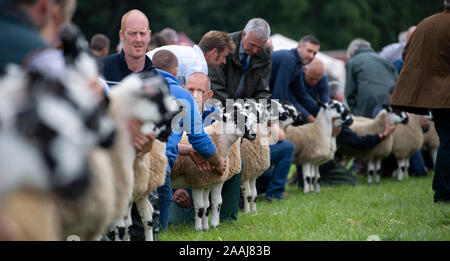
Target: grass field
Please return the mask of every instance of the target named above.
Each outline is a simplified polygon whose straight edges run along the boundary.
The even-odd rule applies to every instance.
[[[295,186],[286,187],[287,194],[284,200],[268,203],[259,197],[257,214],[246,214],[240,212],[237,222],[222,222],[218,230],[212,229],[206,232],[195,232],[193,225],[180,225],[170,226],[168,232],[159,236],[159,240],[164,241],[332,241],[366,241],[370,235],[377,235],[382,241],[450,241],[450,204],[433,204],[432,175],[424,178],[412,177],[401,182],[388,178],[383,179],[379,185],[367,185],[365,178],[360,177],[361,185],[352,186],[342,185],[337,186],[321,187],[321,194],[313,193],[305,195]]]

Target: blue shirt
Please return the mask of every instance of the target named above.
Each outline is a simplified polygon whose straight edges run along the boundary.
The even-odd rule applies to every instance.
[[[100,61],[102,62],[103,70],[103,75],[105,80],[109,87],[112,87],[118,84],[125,78],[129,75],[133,73],[128,67],[127,63],[126,63],[124,51],[122,49],[122,52],[101,58]],[[155,68],[150,58],[146,56],[144,68],[140,73],[146,72],[157,75]]]
[[[272,52],[272,69],[270,81],[270,89],[272,93],[272,99],[277,99],[281,102],[289,101],[301,112],[303,117],[306,118],[310,115],[310,112],[316,113],[318,112],[316,103],[307,92],[304,82],[303,68],[297,49],[295,48],[290,50],[281,50]]]
[[[166,146],[166,154],[168,161],[167,171],[169,174],[173,166],[177,157],[179,156],[178,145],[182,137],[183,131],[186,131],[189,141],[194,149],[201,154],[202,157],[206,159],[211,158],[216,152],[216,148],[209,135],[203,130],[203,121],[197,106],[191,94],[180,85],[176,77],[164,71],[156,69],[156,71],[162,75],[167,81],[170,87],[171,95],[175,97],[179,102],[184,103],[185,115],[182,119],[178,118],[179,121],[177,126],[173,126],[172,133],[169,137]],[[176,117],[173,119],[177,119],[177,115]]]

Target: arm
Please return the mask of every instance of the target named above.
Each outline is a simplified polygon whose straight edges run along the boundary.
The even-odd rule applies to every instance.
[[[346,80],[345,97],[349,106],[351,111],[355,109],[356,103],[356,98],[355,98],[357,90],[357,85],[352,72],[353,66],[351,63],[347,63],[346,66]]]
[[[261,69],[261,78],[258,82],[258,86],[256,86],[256,91],[254,97],[256,100],[261,99],[269,99],[272,95],[270,91],[270,85],[269,87],[270,81],[272,64],[270,52],[269,53],[269,57],[267,61],[267,64],[262,68]]]
[[[324,75],[318,84],[319,92],[319,96],[321,102],[326,103],[330,101],[330,88],[325,73]]]
[[[228,97],[227,83],[225,75],[226,73],[226,68],[224,68],[228,65],[221,65],[220,67],[215,70],[211,68],[209,68],[209,75],[211,82],[211,88],[214,92],[213,98],[217,99],[221,101],[224,106],[226,101]],[[227,59],[227,64],[229,61],[229,59]]]

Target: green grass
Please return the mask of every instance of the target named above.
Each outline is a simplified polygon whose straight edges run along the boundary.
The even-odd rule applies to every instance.
[[[321,186],[321,194],[313,193],[305,195],[295,186],[289,186],[285,189],[288,193],[284,200],[270,203],[261,200],[257,202],[258,214],[245,214],[240,211],[238,220],[234,222],[222,222],[218,230],[212,229],[206,232],[195,232],[193,225],[178,225],[170,226],[168,232],[159,236],[159,240],[164,241],[289,241],[365,241],[371,235],[376,235],[385,241],[450,241],[450,206],[446,204],[439,204],[433,203],[432,178],[429,174],[426,178],[412,177],[406,180],[399,182],[391,178],[386,178],[378,185],[367,185],[365,178],[360,177],[362,185],[352,186],[345,185],[326,187]]]

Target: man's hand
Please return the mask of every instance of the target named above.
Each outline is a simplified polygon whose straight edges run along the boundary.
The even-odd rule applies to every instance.
[[[315,121],[315,117],[311,115],[309,115],[306,120],[308,121],[306,122],[313,123]]]
[[[132,140],[131,141],[136,151],[137,155],[137,156],[141,156],[149,152],[152,148],[155,138],[152,134],[146,135],[142,134],[140,131],[142,124],[140,121],[134,119],[129,121],[128,126],[128,127],[130,134]]]
[[[216,152],[208,161],[221,176],[226,170],[226,160],[225,158],[221,156]]]
[[[389,123],[391,122],[387,119],[386,118],[386,123],[384,132],[379,134],[379,137],[382,139],[388,136],[394,132],[396,127],[396,126]]]
[[[184,208],[190,208],[191,206],[191,202],[190,197],[187,191],[183,189],[179,189],[175,191],[173,195],[172,200],[179,205]]]
[[[203,158],[197,151],[193,150],[193,151],[189,153],[189,155],[192,160],[200,171],[205,171],[212,170],[213,168],[208,161]]]

